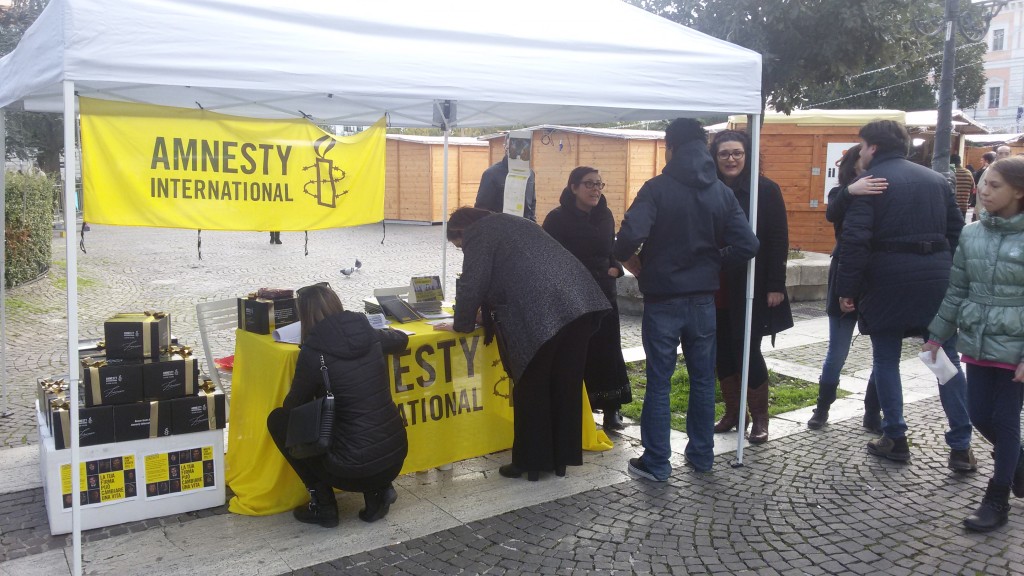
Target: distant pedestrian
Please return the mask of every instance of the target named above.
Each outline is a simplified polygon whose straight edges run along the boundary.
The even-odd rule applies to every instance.
[[[675,119],[665,131],[665,166],[661,174],[644,183],[624,217],[612,255],[636,276],[644,300],[642,336],[646,359],[647,386],[641,416],[642,456],[628,460],[628,473],[664,483],[671,473],[669,392],[678,360],[677,349],[681,342],[690,384],[686,423],[688,442],[684,452],[687,462],[699,471],[711,471],[714,459],[715,317],[714,296],[723,267],[741,265],[755,255],[759,244],[732,191],[718,180],[715,165],[707,147],[707,136],[699,122],[692,119]]]
[[[501,160],[488,168],[483,172],[475,201],[474,207],[488,210],[497,213],[503,213],[504,208],[506,181],[509,175],[509,159],[508,142],[506,138],[505,147],[505,155]],[[535,207],[536,203],[535,182],[535,174],[531,168],[526,184],[524,200],[524,213],[517,215],[536,222]]]
[[[975,181],[970,171],[963,167],[961,157],[955,153],[950,156],[950,163],[954,167],[955,181],[955,199],[962,216],[966,216],[971,196],[975,193]]]
[[[980,507],[962,523],[973,531],[989,531],[1005,524],[1008,519],[1010,490],[1018,497],[1024,497],[1024,453],[1021,449],[1020,434],[1021,413],[1024,402],[1024,260],[1021,249],[1024,244],[1024,158],[1013,157],[996,161],[987,172],[988,183],[979,197],[986,210],[982,220],[964,228],[954,258],[948,289],[936,316],[929,326],[930,340],[921,347],[934,357],[944,342],[959,332],[958,348],[967,367],[968,405],[971,419],[978,431],[994,445],[994,470]]]
[[[270,231],[270,244],[282,244],[280,237],[280,231]]]

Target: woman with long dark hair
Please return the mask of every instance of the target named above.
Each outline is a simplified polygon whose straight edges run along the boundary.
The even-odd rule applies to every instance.
[[[761,246],[756,256],[748,381],[748,400],[753,423],[749,436],[752,445],[768,441],[768,419],[769,391],[768,370],[760,348],[762,336],[776,334],[794,325],[786,292],[786,264],[789,250],[787,214],[781,190],[774,181],[759,175],[758,184],[759,195],[756,234]],[[745,319],[746,267],[739,267],[722,271],[723,281],[717,297],[717,370],[726,412],[715,427],[715,432],[726,432],[737,426],[739,418],[739,406],[743,359]],[[746,133],[726,129],[713,137],[710,148],[717,165],[719,179],[733,190],[737,200],[749,219],[751,170],[748,160],[751,153],[750,139]]]
[[[336,293],[327,284],[317,284],[297,290],[297,305],[301,328],[301,347],[291,388],[281,407],[272,411],[268,417],[268,429],[277,447],[305,485],[310,495],[310,502],[293,510],[293,515],[301,522],[333,527],[338,524],[338,509],[333,489],[363,493],[365,506],[358,516],[368,523],[385,517],[398,496],[392,484],[402,469],[408,450],[406,429],[390,393],[384,354],[403,351],[409,340],[404,333],[389,329],[379,330],[373,328],[364,314],[345,311]],[[335,400],[334,440],[330,451],[323,456],[301,459],[293,458],[285,447],[290,409],[326,394],[322,373],[325,366]]]
[[[612,306],[612,310],[602,321],[600,327],[589,342],[584,379],[591,407],[603,411],[603,428],[607,431],[624,429],[619,408],[632,400],[631,391],[621,348],[621,339],[617,303],[616,279],[624,274],[622,266],[611,254],[615,238],[615,219],[602,192],[605,186],[598,169],[586,166],[581,166],[572,170],[560,198],[560,205],[551,211],[544,220],[543,229],[580,260],[597,282]]]

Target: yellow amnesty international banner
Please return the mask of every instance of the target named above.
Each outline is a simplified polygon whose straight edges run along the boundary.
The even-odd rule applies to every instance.
[[[277,120],[243,118],[206,111],[80,98],[84,219],[88,223],[212,230],[265,230],[298,231],[352,226],[381,221],[384,215],[385,123],[383,118],[366,131],[347,137],[332,136],[305,119]]]

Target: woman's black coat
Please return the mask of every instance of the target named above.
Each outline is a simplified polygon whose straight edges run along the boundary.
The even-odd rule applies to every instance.
[[[781,190],[775,182],[762,176],[759,180],[758,212],[756,235],[761,245],[756,256],[752,320],[752,337],[760,337],[776,334],[794,325],[786,287],[786,275],[789,245],[787,213]],[[724,271],[726,285],[728,289],[728,306],[733,334],[743,334],[746,286],[746,266],[739,266]],[[748,178],[740,178],[732,187],[738,201],[749,221],[750,194]],[[767,307],[767,296],[768,292],[782,292],[785,296],[782,303],[772,308]]]
[[[544,230],[578,258],[592,275],[613,306],[616,302],[616,278],[609,276],[607,271],[611,268],[618,268],[620,277],[623,272],[621,264],[611,255],[614,243],[615,225],[614,216],[608,207],[606,198],[602,195],[597,206],[588,213],[581,210],[575,205],[575,196],[568,187],[563,190],[560,199],[560,206],[551,211],[544,220],[543,226]]]
[[[363,314],[346,311],[325,318],[310,331],[301,347],[292,386],[282,405],[288,410],[325,394],[320,359],[323,354],[328,371],[335,402],[334,442],[325,462],[328,471],[337,476],[353,478],[368,477],[403,463],[408,451],[406,430],[391,395],[384,354],[402,351],[407,347],[408,338],[404,333],[389,329],[375,330]]]

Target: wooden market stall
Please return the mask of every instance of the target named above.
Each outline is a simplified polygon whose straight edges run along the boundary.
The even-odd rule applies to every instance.
[[[386,220],[437,223],[442,221],[444,216],[442,208],[444,171],[443,137],[388,134],[386,146],[386,168],[384,210]],[[486,141],[468,137],[449,137],[449,180],[448,207],[453,208],[474,203],[482,172],[490,165]]]

